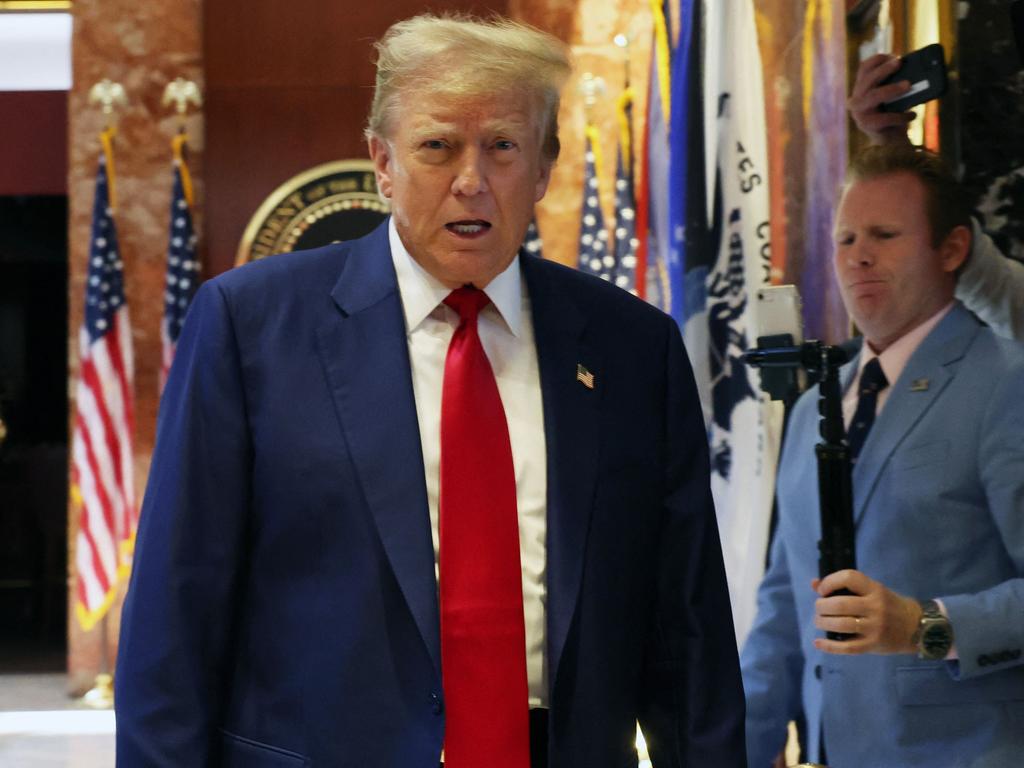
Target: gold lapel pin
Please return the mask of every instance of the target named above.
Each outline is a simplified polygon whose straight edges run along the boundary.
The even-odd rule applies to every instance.
[[[586,367],[581,364],[577,364],[576,380],[582,383],[588,389],[594,389],[595,383],[595,379],[594,374],[589,371]]]
[[[912,381],[910,385],[910,391],[915,392],[919,392],[928,391],[930,382],[928,378],[920,378]]]

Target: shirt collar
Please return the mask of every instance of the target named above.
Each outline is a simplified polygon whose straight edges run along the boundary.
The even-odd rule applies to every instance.
[[[952,308],[955,302],[951,301],[929,318],[891,344],[880,354],[876,353],[865,339],[860,357],[856,379],[859,379],[865,365],[873,359],[877,357],[887,380],[891,385],[898,380],[910,358],[921,343]]]
[[[389,217],[388,227],[389,243],[406,322],[407,333],[413,333],[452,291],[413,259],[399,237],[393,217]],[[514,336],[520,337],[522,324],[521,281],[518,253],[509,266],[489,283],[484,290],[496,310]]]

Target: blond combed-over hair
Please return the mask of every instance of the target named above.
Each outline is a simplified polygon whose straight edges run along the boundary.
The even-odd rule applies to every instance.
[[[499,17],[484,20],[461,14],[424,14],[395,23],[375,45],[378,53],[375,89],[366,131],[366,137],[389,138],[400,97],[405,93],[426,93],[457,102],[522,93],[534,102],[541,121],[543,159],[550,163],[556,160],[560,150],[557,120],[561,88],[569,74],[571,66],[567,47],[555,37],[529,26]]]

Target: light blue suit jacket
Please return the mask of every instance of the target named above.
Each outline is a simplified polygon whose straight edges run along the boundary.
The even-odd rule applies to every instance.
[[[1024,765],[1024,411],[1024,346],[997,338],[958,303],[913,353],[867,438],[853,474],[858,569],[896,591],[919,599],[942,598],[954,627],[959,662],[927,662],[910,655],[836,656],[815,651],[813,579],[816,575],[820,525],[814,445],[818,440],[817,390],[805,394],[794,408],[778,477],[779,523],[771,554],[771,564],[759,591],[757,620],[741,657],[747,701],[747,737],[750,768],[765,768],[784,744],[786,721],[805,712],[810,758],[817,758],[823,733],[831,768],[919,767],[1007,768]],[[842,371],[844,390],[857,368],[856,359]]]

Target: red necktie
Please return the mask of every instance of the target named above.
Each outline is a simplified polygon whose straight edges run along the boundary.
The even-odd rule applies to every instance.
[[[440,594],[442,671],[446,713],[445,768],[529,768],[528,690],[525,657],[525,635],[514,467],[507,423],[493,371],[478,336],[477,315],[490,301],[482,291],[469,286],[453,291],[444,302],[458,313],[461,321],[450,342],[445,363],[440,428]]]

